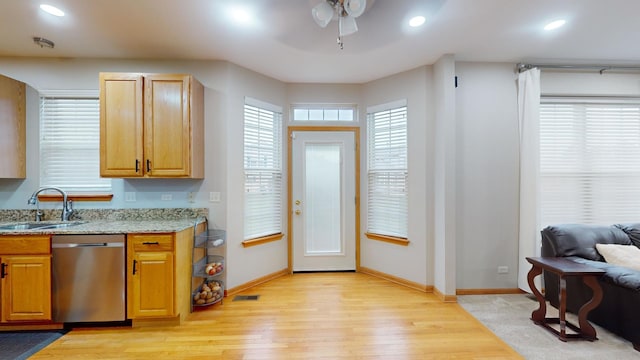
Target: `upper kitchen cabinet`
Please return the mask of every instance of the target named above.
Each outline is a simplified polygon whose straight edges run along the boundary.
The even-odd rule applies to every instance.
[[[0,155],[0,178],[26,178],[26,88],[25,84],[19,81],[0,75]]]
[[[204,86],[190,75],[170,74],[100,73],[100,173],[102,177],[204,178]]]

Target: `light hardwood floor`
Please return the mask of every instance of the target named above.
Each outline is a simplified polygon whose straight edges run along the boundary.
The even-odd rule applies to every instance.
[[[31,359],[228,359],[520,359],[523,358],[455,303],[443,303],[434,296],[364,274],[354,273],[305,273],[281,277],[241,293],[247,295],[261,295],[257,301],[232,301],[232,297],[225,298],[224,303],[193,313],[181,326],[149,328],[129,328],[75,329],[34,355]]]

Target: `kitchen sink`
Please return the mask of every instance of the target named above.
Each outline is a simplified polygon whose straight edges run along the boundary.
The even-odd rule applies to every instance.
[[[38,228],[44,225],[40,223],[22,223],[20,224],[16,224],[4,225],[0,226],[0,229],[5,230],[22,230]]]
[[[80,221],[73,222],[61,222],[57,223],[45,222],[31,222],[12,224],[4,225],[0,225],[0,230],[19,230],[42,229],[51,229],[64,228],[79,225],[85,223]]]
[[[76,221],[78,222],[68,222],[58,223],[48,224],[44,226],[38,227],[35,228],[39,229],[51,229],[64,228],[78,225],[86,223],[84,222]]]

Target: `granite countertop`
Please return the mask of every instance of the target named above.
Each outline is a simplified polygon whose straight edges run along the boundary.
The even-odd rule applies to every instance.
[[[69,223],[81,222],[79,224],[61,228],[11,229],[0,229],[0,236],[5,235],[69,234],[116,234],[139,233],[167,233],[178,232],[194,226],[197,221],[206,221],[209,209],[199,208],[150,208],[148,209],[84,209],[76,210],[75,213],[78,219],[72,219]],[[31,209],[19,209],[15,210],[0,210],[0,226],[14,224],[35,223],[34,219],[35,211]],[[45,222],[41,220],[40,224],[60,224],[60,210],[43,210]]]
[[[165,233],[178,232],[194,226],[196,219],[162,220],[155,219],[153,220],[90,220],[84,221],[80,220],[81,224],[60,228],[37,229],[0,229],[0,235],[25,235],[48,234],[116,234],[139,233]],[[8,222],[4,223],[0,223],[0,226],[4,225],[26,223],[24,222]],[[50,223],[61,223],[59,222],[42,221],[43,224]]]

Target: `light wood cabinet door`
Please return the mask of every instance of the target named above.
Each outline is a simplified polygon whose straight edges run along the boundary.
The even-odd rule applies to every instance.
[[[190,175],[190,143],[191,139],[189,101],[190,77],[178,75],[150,75],[145,77],[145,108],[144,112],[145,124],[145,141],[146,170],[149,176],[172,177],[184,177]]]
[[[26,178],[26,88],[25,84],[19,81],[0,75],[0,178]]]
[[[100,73],[101,133],[101,176],[116,177],[204,178],[204,86],[190,75],[176,74],[134,74]]]
[[[144,164],[143,151],[143,76],[136,74],[100,73],[100,175],[104,177],[140,177],[144,175],[143,168]]]
[[[2,265],[1,293],[2,307],[2,315],[0,320],[3,322],[51,320],[51,255],[34,255],[32,256],[4,256],[0,257]]]
[[[174,239],[174,234],[129,234],[127,238],[127,256],[128,260],[127,271],[127,299],[128,317],[132,319],[175,316],[175,283],[174,276],[175,272],[173,247]]]
[[[169,252],[141,252],[135,254],[134,259],[135,265],[135,272],[132,276],[133,284],[132,305],[132,318],[151,317],[161,317],[174,316],[174,293],[173,274],[174,270],[173,261],[173,253]]]

